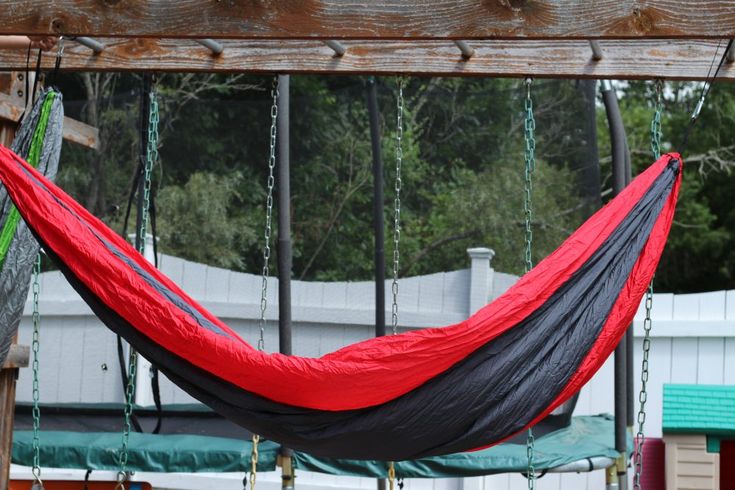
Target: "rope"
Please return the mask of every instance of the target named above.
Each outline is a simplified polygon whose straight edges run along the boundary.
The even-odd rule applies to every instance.
[[[526,96],[524,105],[525,113],[524,132],[525,146],[524,161],[525,165],[524,174],[525,187],[524,194],[525,238],[525,248],[524,252],[525,266],[525,272],[529,272],[533,268],[532,257],[532,242],[533,238],[532,225],[533,207],[532,209],[533,173],[536,167],[535,156],[535,121],[533,111],[533,102],[531,96],[532,79],[527,77],[525,81],[526,91]],[[529,490],[535,489],[536,474],[534,464],[534,456],[535,440],[532,427],[529,427],[526,441],[527,455],[527,481]]]
[[[261,292],[260,309],[258,350],[262,351],[265,347],[264,335],[266,325],[267,291],[271,250],[270,244],[271,240],[272,228],[273,194],[275,183],[275,178],[274,174],[276,162],[277,127],[278,109],[278,76],[273,77],[271,92],[272,103],[271,110],[271,124],[270,129],[267,188],[265,229],[264,234],[263,263],[261,282]],[[260,435],[252,434],[252,440],[250,480],[251,489],[255,489],[257,480],[258,446],[260,439]]]

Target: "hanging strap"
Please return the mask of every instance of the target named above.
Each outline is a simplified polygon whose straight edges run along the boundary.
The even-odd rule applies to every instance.
[[[685,130],[680,147],[680,152],[683,156],[686,150],[691,132],[698,119],[707,97],[721,69],[727,58],[728,53],[733,47],[734,40],[730,39],[724,51],[721,56],[718,64],[713,76],[710,79],[710,73],[719,52],[720,43],[718,43],[717,49],[713,58],[713,62],[708,71],[707,79],[702,85],[700,97],[690,118],[690,120]]]
[[[271,123],[269,137],[269,148],[266,202],[266,211],[264,237],[263,260],[261,279],[261,291],[259,329],[258,350],[262,351],[265,347],[264,335],[266,325],[267,293],[271,247],[273,196],[275,181],[278,105],[278,75],[273,78],[271,89]],[[253,434],[252,439],[250,482],[251,489],[255,490],[257,480],[258,446],[260,439],[259,435]]]
[[[531,93],[532,78],[525,78],[526,95],[524,105],[525,114],[524,131],[525,150],[524,155],[524,201],[525,235],[524,260],[525,272],[529,272],[533,268],[532,255],[532,246],[533,234],[532,227],[533,209],[532,205],[533,175],[536,166],[535,157],[535,123]],[[534,463],[535,440],[532,427],[528,428],[526,445],[527,453],[527,483],[529,490],[535,489],[536,474]]]

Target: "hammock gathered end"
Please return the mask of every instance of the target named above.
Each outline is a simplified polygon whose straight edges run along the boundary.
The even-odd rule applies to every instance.
[[[673,217],[681,176],[681,157],[675,153],[663,155],[618,196],[589,219],[556,250],[497,299],[460,324],[365,340],[316,359],[259,352],[187,295],[110,229],[10,150],[0,147],[0,179],[26,222],[47,252],[98,317],[183,389],[229,419],[269,439],[319,456],[396,461],[470,450],[497,444],[537,422],[577,392],[604,363],[632,320],[660,258]]]
[[[4,186],[0,184],[0,366],[4,363],[14,336],[17,330],[28,294],[32,270],[39,250],[39,245],[32,235],[31,231],[22,220]],[[56,177],[62,141],[63,109],[61,93],[50,88],[40,92],[38,98],[21,122],[11,146],[14,152],[25,157],[30,164],[51,180]]]

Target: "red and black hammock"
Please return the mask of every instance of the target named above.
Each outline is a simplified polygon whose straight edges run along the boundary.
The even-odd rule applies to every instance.
[[[363,341],[316,359],[259,352],[152,266],[124,240],[12,152],[0,146],[0,178],[20,212],[46,251],[57,263],[69,281],[105,324],[124,338],[184,390],[238,424],[289,447],[324,456],[363,459],[403,460],[470,450],[495,444],[534,424],[578,391],[602,365],[630,324],[657,265],[672,222],[681,174],[680,155],[665,154],[502,296],[461,323],[449,327],[425,329]]]

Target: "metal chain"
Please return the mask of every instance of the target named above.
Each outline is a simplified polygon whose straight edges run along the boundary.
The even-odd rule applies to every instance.
[[[274,173],[276,162],[277,126],[278,110],[278,79],[276,75],[272,80],[271,96],[272,100],[268,168],[266,207],[266,215],[264,239],[260,310],[258,350],[262,351],[265,347],[264,336],[266,324],[267,291],[271,250],[270,244],[271,240],[272,227],[273,194],[275,183]],[[261,437],[253,433],[252,440],[250,482],[251,489],[255,489],[257,476],[258,446]]]
[[[524,177],[525,182],[524,197],[525,232],[525,248],[524,252],[525,266],[525,272],[529,272],[533,268],[532,257],[532,242],[533,238],[532,227],[532,199],[533,183],[532,179],[536,164],[535,159],[535,123],[531,93],[532,78],[525,78],[525,84],[526,88],[524,133],[525,145],[525,151],[524,158],[525,162]],[[534,464],[534,454],[535,440],[532,428],[528,428],[527,438],[527,480],[529,489],[533,490],[535,486],[536,474]]]
[[[393,249],[392,283],[391,287],[392,293],[392,312],[391,316],[392,334],[396,336],[398,328],[398,282],[400,259],[399,247],[401,230],[400,225],[401,203],[400,195],[402,187],[402,181],[401,174],[403,159],[403,142],[404,130],[403,126],[404,98],[403,90],[404,86],[404,80],[400,76],[397,81],[397,91],[396,140],[395,155],[396,159],[395,170],[394,192]],[[390,490],[394,490],[395,484],[395,465],[393,461],[388,462],[388,481]]]
[[[392,332],[395,336],[398,326],[398,286],[399,264],[400,257],[399,246],[401,229],[400,226],[401,202],[400,194],[402,187],[402,181],[401,174],[403,159],[403,126],[404,96],[403,94],[404,82],[402,78],[398,78],[397,110],[396,141],[395,156],[396,158],[394,192],[395,190],[394,203],[393,253],[392,306]]]
[[[159,139],[158,135],[159,115],[159,106],[156,92],[152,90],[149,94],[150,105],[148,121],[148,140],[146,150],[146,161],[144,166],[143,185],[143,198],[140,223],[137,233],[139,237],[139,253],[144,254],[145,250],[146,238],[149,217],[152,174],[152,170],[159,157],[158,150]],[[136,350],[129,346],[127,380],[123,430],[116,490],[122,490],[129,477],[127,470],[129,441],[133,411],[133,405],[136,387],[135,379],[137,370],[138,357]]]
[[[156,92],[152,90],[149,95],[150,99],[150,106],[148,130],[148,142],[146,152],[146,164],[144,169],[143,202],[142,216],[140,222],[140,248],[139,252],[143,255],[145,248],[145,241],[148,226],[150,203],[152,170],[159,157],[159,153],[158,149],[159,143],[159,138],[158,129],[160,117],[159,116],[159,106]]]
[[[532,201],[533,183],[532,179],[535,168],[535,122],[533,110],[533,104],[531,96],[531,89],[532,79],[528,78],[525,81],[526,88],[524,132],[525,146],[524,158],[525,162],[524,176],[525,180],[524,199],[525,235],[525,248],[524,252],[525,266],[525,272],[530,271],[533,266],[532,261],[532,242],[533,238],[532,223]]]
[[[641,490],[640,482],[643,466],[643,446],[645,441],[644,428],[646,417],[645,407],[647,400],[647,383],[649,375],[649,356],[651,344],[650,337],[652,326],[651,314],[653,298],[653,280],[646,291],[645,304],[644,335],[642,347],[641,386],[639,394],[639,408],[637,416],[638,428],[636,436],[633,458],[634,471],[633,482],[633,490]],[[661,140],[662,136],[661,123],[663,84],[662,80],[656,80],[656,99],[654,107],[654,114],[651,125],[651,146],[655,159],[661,158]]]
[[[645,406],[647,401],[647,385],[649,374],[649,354],[651,345],[650,336],[652,325],[651,313],[653,298],[653,282],[651,282],[646,293],[645,304],[644,336],[642,346],[643,355],[641,371],[641,388],[639,394],[639,409],[637,417],[638,429],[636,436],[636,441],[633,459],[634,467],[633,489],[636,490],[641,490],[641,477],[643,465],[643,445],[645,441],[644,430],[644,426],[646,418]]]
[[[651,124],[651,148],[655,159],[658,160],[661,155],[661,144],[662,134],[661,117],[663,106],[663,81],[659,78],[655,83],[656,98],[654,106],[654,115]]]
[[[264,238],[261,297],[260,306],[260,318],[259,322],[260,328],[258,344],[258,350],[264,350],[264,337],[266,322],[265,318],[267,306],[267,283],[269,272],[269,262],[271,254],[272,215],[273,205],[273,193],[275,182],[275,178],[274,173],[276,162],[277,123],[278,109],[278,79],[276,75],[273,80],[272,84],[271,93],[272,100],[268,168],[269,174],[267,180],[266,215]]]
[[[257,466],[259,455],[258,448],[258,444],[261,438],[257,435],[253,434],[252,439],[251,464],[250,478],[249,478],[251,489],[255,490],[257,475]]]
[[[33,355],[32,364],[33,379],[32,386],[32,398],[33,438],[32,442],[33,458],[32,473],[36,481],[37,485],[43,488],[43,483],[41,479],[40,456],[40,439],[39,435],[40,423],[40,413],[39,402],[40,398],[39,391],[39,359],[40,337],[40,321],[39,304],[40,284],[39,279],[41,268],[41,254],[39,252],[34,263],[33,270],[32,299],[32,305],[33,309],[32,318],[33,329],[32,340],[32,351]]]

